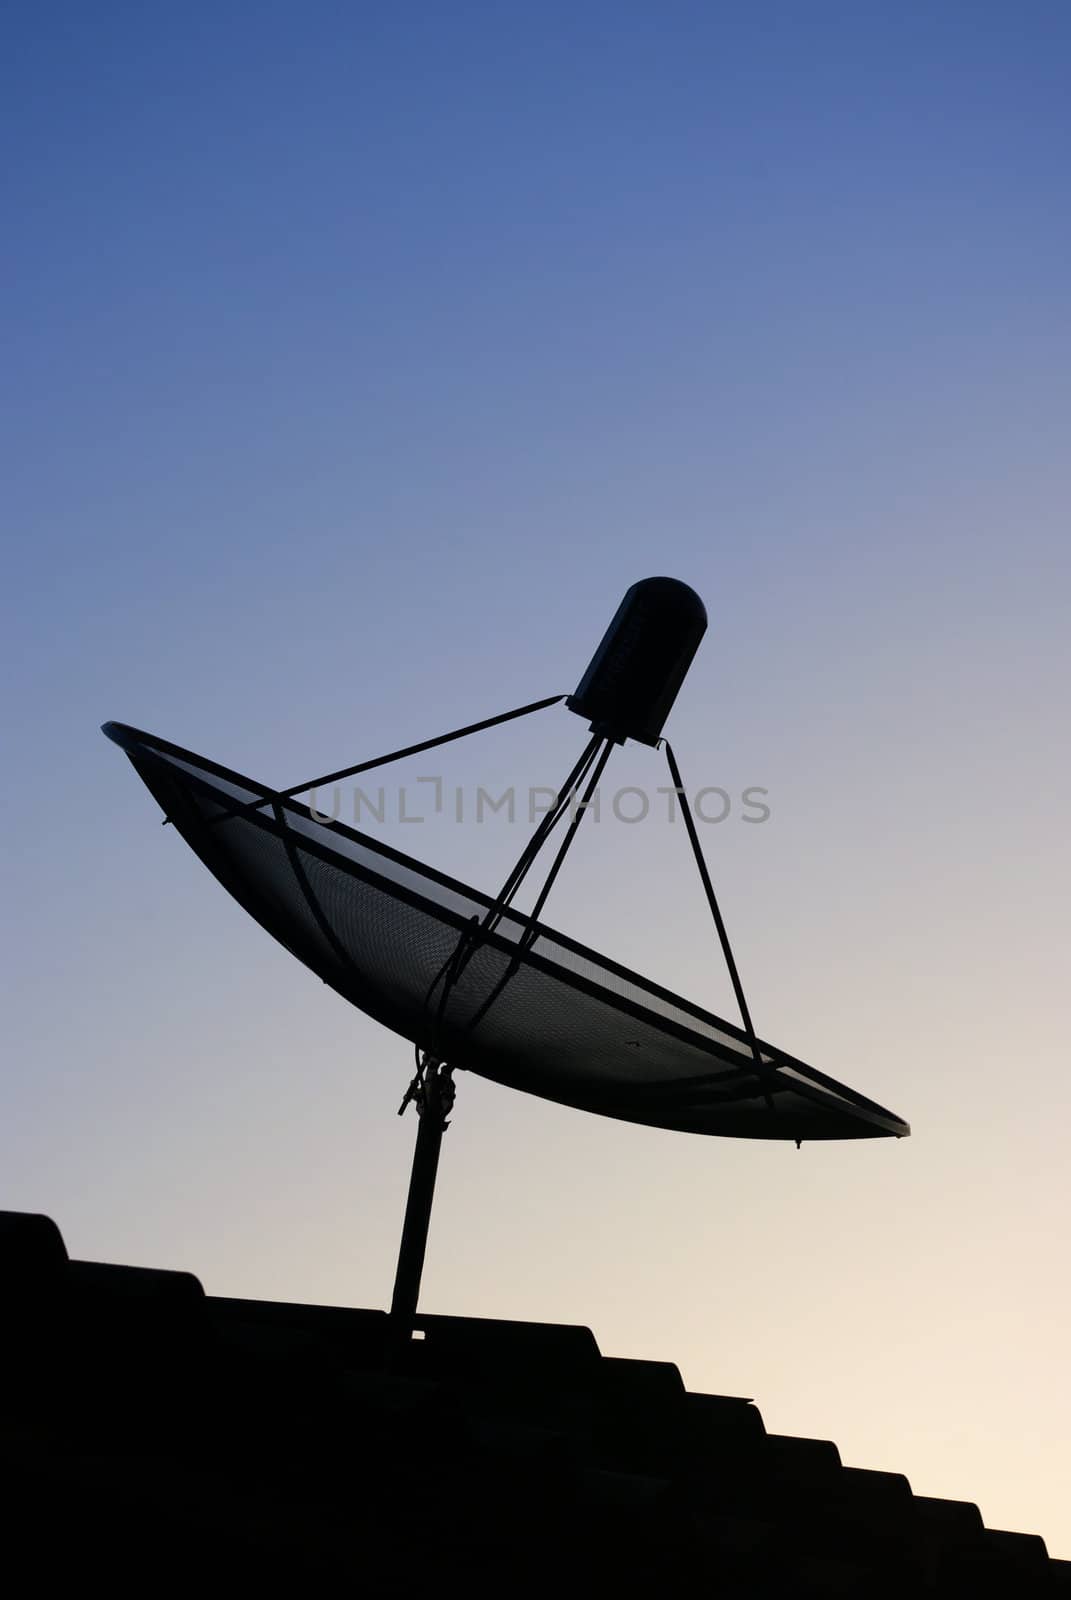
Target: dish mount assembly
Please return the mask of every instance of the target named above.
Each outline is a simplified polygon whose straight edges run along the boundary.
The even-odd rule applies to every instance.
[[[708,625],[703,601],[690,587],[672,578],[654,577],[634,584],[627,592],[574,693],[565,699],[566,708],[590,722],[590,739],[525,848],[479,927],[462,935],[456,955],[457,966],[443,977],[439,1003],[446,1003],[452,982],[483,934],[493,930],[502,910],[509,906],[550,835],[567,812],[572,816],[530,914],[522,945],[530,940],[555,880],[597,790],[613,747],[632,739],[654,748],[660,743],[663,726]],[[391,1313],[408,1327],[416,1311],[441,1144],[455,1100],[451,1065],[422,1050],[399,1114],[413,1101],[418,1109],[419,1121]],[[749,1012],[672,749],[667,740],[665,747],[672,777],[720,937],[746,1031],[753,1036]],[[506,719],[559,703],[560,697],[504,714]]]
[[[141,731],[111,722],[103,728],[126,752],[171,821],[223,884],[269,932],[354,1004],[415,1043],[416,1069],[399,1111],[415,1105],[418,1125],[391,1310],[398,1336],[409,1338],[418,1300],[442,1139],[454,1102],[453,1072],[460,1067],[580,1109],[685,1131],[792,1140],[907,1135],[903,1120],[757,1037],[674,752],[661,731],[708,625],[704,604],[690,587],[674,579],[655,576],[630,587],[573,695],[546,698],[283,790],[270,789]],[[614,746],[630,740],[663,750],[739,1009],[741,1025],[729,1024],[545,926],[540,915],[595,794]],[[298,803],[298,796],[563,702],[590,725],[588,742],[493,899]],[[512,902],[565,817],[569,816],[530,913],[517,913]]]

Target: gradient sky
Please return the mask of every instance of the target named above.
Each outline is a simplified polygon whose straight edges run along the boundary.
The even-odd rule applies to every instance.
[[[755,1396],[771,1431],[833,1437],[848,1464],[906,1472],[916,1492],[977,1500],[988,1524],[1043,1533],[1053,1554],[1071,1557],[1068,1238],[1068,746],[1071,11],[1062,3],[270,4],[7,6],[0,83],[5,138],[4,369],[7,1039],[0,1204],[54,1215],[74,1255],[194,1270],[210,1292],[368,1305],[388,1302],[415,1124],[395,1117],[411,1051],[324,988],[233,904],[176,836],[98,724],[128,720],[279,785],[573,685],[628,583],[666,571],[701,591],[712,625],[669,725],[688,784],[769,788],[770,822],[703,830],[759,1032],[908,1118],[911,1141],[786,1147],[675,1136],[581,1115],[463,1076],[442,1167],[422,1303],[431,1311],[588,1323],[606,1353],[677,1361],[690,1388]],[[732,1005],[681,827],[586,826],[548,905],[548,920],[719,1011]],[[555,781],[581,748],[584,726],[559,709],[385,775],[469,786]],[[494,890],[527,830],[502,818],[482,825],[384,823],[384,836]],[[610,765],[615,784],[668,782],[656,753],[629,746]]]

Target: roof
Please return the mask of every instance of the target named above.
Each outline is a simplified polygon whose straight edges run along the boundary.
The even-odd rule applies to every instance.
[[[70,1260],[57,1225],[45,1216],[0,1212],[0,1274],[4,1287],[5,1402],[0,1414],[8,1570],[21,1547],[39,1581],[105,1579],[110,1593],[128,1582],[149,1593],[164,1583],[354,1583],[365,1593],[400,1592],[452,1580],[474,1590],[645,1588],[664,1596],[706,1585],[719,1597],[784,1592],[797,1596],[1071,1595],[1071,1563],[1050,1560],[1041,1537],[986,1528],[975,1504],[915,1496],[905,1476],[846,1467],[832,1441],[771,1435],[750,1398],[689,1393],[675,1365],[604,1357],[587,1327],[419,1315],[416,1336],[399,1343],[384,1312],[208,1296],[192,1274]]]

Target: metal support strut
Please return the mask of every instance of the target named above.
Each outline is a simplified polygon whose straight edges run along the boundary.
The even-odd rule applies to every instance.
[[[756,1071],[761,1080],[766,1073],[743,987],[724,921],[705,860],[677,762],[669,741],[662,740],[675,791],[679,798],[688,838],[715,926],[740,1013],[744,1031],[751,1049]],[[775,1109],[773,1098],[768,1092],[764,1097],[771,1114]]]
[[[417,1307],[442,1139],[454,1101],[455,1090],[450,1065],[437,1056],[417,1048],[417,1069],[399,1109],[400,1116],[411,1102],[416,1105],[419,1121],[390,1315],[398,1338],[406,1341],[411,1335]],[[434,989],[441,986],[436,1009],[438,1023],[444,1017],[449,996],[482,938],[494,931],[551,832],[589,780],[519,941],[526,945],[537,933],[537,918],[593,796],[613,744],[600,733],[593,736],[557,795],[555,805],[542,821],[480,923],[464,930],[453,952],[436,975],[424,1003],[430,1004]],[[470,1018],[466,1027],[476,1027],[517,968],[513,961]]]

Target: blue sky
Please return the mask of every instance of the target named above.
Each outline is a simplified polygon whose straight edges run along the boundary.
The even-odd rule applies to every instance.
[[[779,1151],[622,1128],[466,1080],[446,1150],[424,1298],[431,1309],[589,1322],[607,1351],[679,1361],[691,1386],[755,1395],[774,1430],[832,1435],[852,1463],[907,1472],[918,1492],[978,1499],[989,1523],[1038,1531],[1069,1555],[1066,1352],[1066,1016],[1069,306],[1068,11],[1060,4],[815,4],[9,6],[0,87],[5,127],[4,446],[9,804],[5,1205],[50,1211],[79,1255],[189,1267],[214,1291],[382,1305],[388,1295],[412,1130],[393,1116],[408,1051],[325,991],[233,907],[169,831],[98,724],[115,716],[282,784],[574,684],[623,590],[637,578],[666,571],[700,590],[712,624],[669,727],[688,783],[770,788],[771,822],[704,834],[760,1032],[910,1119],[909,1144]],[[584,835],[547,908],[550,920],[717,1009],[731,1005],[680,831],[604,824]],[[447,783],[552,782],[571,765],[584,729],[562,711],[442,755]],[[522,826],[385,828],[406,847],[493,888],[518,851]],[[667,781],[650,751],[615,756],[622,783]]]

